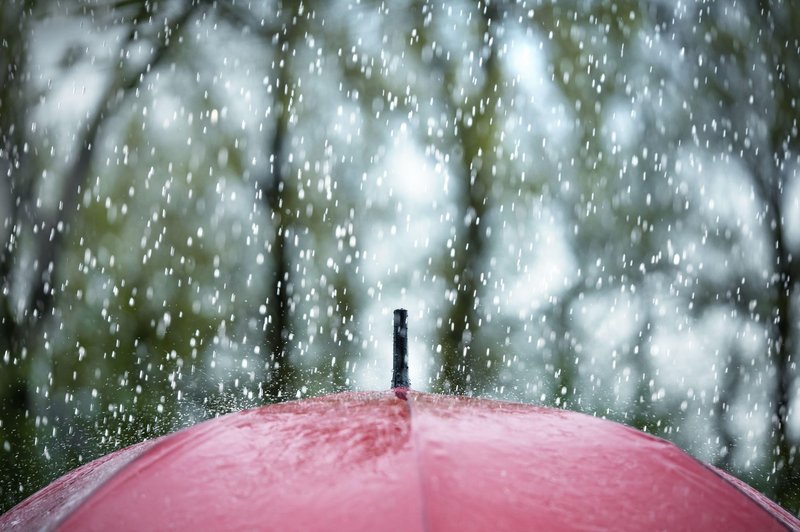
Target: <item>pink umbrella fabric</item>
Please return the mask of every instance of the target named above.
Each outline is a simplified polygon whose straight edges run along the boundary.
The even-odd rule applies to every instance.
[[[0,516],[0,529],[115,530],[502,530],[649,529],[762,530],[800,529],[800,521],[751,488],[709,465],[701,463],[668,442],[612,422],[572,412],[497,401],[427,394],[399,389],[383,392],[342,394],[275,405],[227,415],[155,440],[129,447],[76,469]]]

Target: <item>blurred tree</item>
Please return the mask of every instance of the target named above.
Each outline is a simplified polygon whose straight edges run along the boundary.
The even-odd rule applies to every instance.
[[[662,252],[663,236],[682,214],[674,209],[674,198],[668,188],[664,158],[670,140],[664,136],[660,110],[674,103],[648,91],[650,86],[666,76],[666,65],[652,60],[638,41],[656,16],[641,2],[593,3],[585,11],[561,5],[544,5],[527,12],[519,10],[517,17],[547,44],[548,72],[566,106],[564,119],[570,131],[567,145],[549,145],[545,197],[562,217],[568,246],[577,267],[577,274],[568,278],[567,288],[550,296],[548,305],[535,315],[548,361],[544,368],[553,375],[550,399],[557,405],[604,414],[649,431],[666,430],[675,419],[675,403],[658,404],[649,346],[654,322],[649,318],[653,292],[647,285],[657,275],[669,273],[671,266]],[[596,351],[583,355],[584,347],[597,341],[594,323],[584,324],[580,316],[589,301],[613,310],[625,301],[643,312],[628,312],[633,323],[626,338],[610,348],[624,357],[621,367],[633,377],[622,380],[617,376],[613,387],[599,386],[596,366],[589,362]],[[620,126],[619,122],[627,95],[633,108],[631,116],[641,113],[641,120]],[[642,137],[628,146],[620,141],[626,126]]]
[[[447,253],[439,257],[437,267],[446,283],[446,309],[440,319],[437,350],[440,358],[433,385],[434,390],[445,393],[472,394],[485,392],[493,386],[497,368],[497,347],[493,356],[489,330],[481,330],[482,318],[487,310],[482,301],[485,286],[491,276],[490,259],[490,242],[493,201],[493,181],[498,180],[498,153],[503,123],[501,102],[505,83],[499,51],[502,13],[494,2],[481,2],[459,6],[470,15],[457,19],[448,15],[450,8],[436,7],[426,2],[415,5],[410,38],[422,64],[430,63],[434,68],[439,82],[435,97],[441,104],[444,120],[441,128],[453,132],[441,150],[453,154],[453,171],[457,177],[454,222],[447,238]],[[442,47],[438,32],[449,22],[464,25],[465,37],[476,44],[477,53],[464,57],[456,50]],[[428,137],[426,142],[437,143],[436,138]]]
[[[786,229],[789,212],[787,193],[797,179],[797,155],[800,145],[798,130],[798,102],[800,98],[800,45],[796,30],[800,21],[800,10],[795,3],[761,1],[736,5],[695,6],[680,18],[676,29],[688,56],[686,63],[692,66],[692,76],[685,76],[692,84],[686,91],[698,91],[692,110],[695,118],[691,134],[685,139],[698,147],[712,145],[720,160],[732,159],[741,164],[751,181],[752,190],[759,203],[759,223],[773,255],[768,272],[755,272],[747,284],[751,293],[742,298],[745,304],[754,301],[757,305],[744,311],[769,317],[768,348],[774,389],[771,400],[772,424],[770,447],[773,464],[767,464],[776,480],[763,485],[768,494],[793,511],[800,511],[800,460],[797,456],[798,441],[788,428],[796,377],[794,359],[797,355],[797,300],[800,266],[793,258],[800,252],[788,239]],[[737,372],[733,364],[729,371]]]
[[[303,2],[279,2],[276,17],[280,21],[278,30],[273,37],[273,49],[270,87],[273,97],[274,127],[270,149],[270,177],[262,180],[260,194],[267,207],[273,222],[274,232],[267,244],[267,250],[272,260],[272,276],[268,284],[265,344],[270,370],[265,390],[266,396],[274,401],[284,397],[294,397],[301,384],[298,364],[292,357],[289,336],[293,331],[292,321],[295,304],[292,300],[295,290],[291,272],[292,264],[289,248],[296,226],[292,222],[294,202],[292,196],[293,188],[286,178],[292,167],[289,159],[290,125],[293,121],[294,105],[299,93],[292,71],[294,52],[303,36],[306,17]]]
[[[0,478],[0,511],[8,507],[26,492],[24,484],[29,475],[30,461],[24,446],[30,439],[33,432],[26,375],[30,364],[25,338],[25,324],[21,322],[18,305],[20,290],[14,281],[19,265],[17,258],[20,248],[19,241],[28,216],[35,164],[35,158],[28,148],[27,129],[29,106],[34,104],[28,96],[27,81],[31,13],[33,2],[14,1],[0,9],[0,38],[2,45],[0,56],[0,173],[3,177],[0,193],[2,224],[0,229],[3,245],[0,251],[0,352],[2,356],[2,370],[0,374],[0,443],[4,447],[0,452]]]
[[[490,347],[478,339],[490,336],[480,329],[482,323],[484,287],[491,272],[489,265],[492,201],[492,181],[497,179],[498,152],[500,144],[502,90],[504,83],[499,51],[502,14],[492,2],[477,2],[471,29],[475,38],[483,43],[479,53],[468,62],[478,82],[466,92],[456,81],[457,71],[445,70],[443,88],[450,103],[457,145],[456,170],[459,179],[455,233],[450,235],[451,253],[443,266],[443,275],[450,285],[448,298],[450,305],[440,330],[440,344],[442,348],[442,367],[434,388],[442,391],[473,394],[485,391],[497,370],[497,361],[488,356]],[[467,66],[456,63],[458,69]]]
[[[144,65],[120,63],[113,73],[94,110],[76,136],[76,146],[63,173],[55,209],[42,206],[40,183],[33,163],[20,164],[26,142],[37,146],[35,139],[12,138],[15,130],[22,132],[27,121],[24,115],[32,103],[25,95],[28,89],[27,79],[20,70],[28,55],[27,22],[31,17],[47,15],[47,6],[36,6],[31,2],[17,5],[19,13],[3,10],[3,23],[20,25],[17,30],[4,35],[13,35],[11,55],[3,57],[10,60],[6,71],[9,83],[3,85],[8,94],[9,112],[2,115],[15,122],[8,124],[8,144],[4,148],[10,156],[8,201],[11,207],[4,223],[10,233],[2,258],[4,307],[10,312],[2,317],[9,345],[5,347],[4,364],[13,370],[8,372],[11,401],[3,401],[9,408],[3,415],[8,451],[3,456],[13,460],[7,469],[17,474],[2,476],[11,483],[1,487],[4,498],[13,489],[13,497],[30,493],[37,485],[34,472],[39,455],[33,443],[36,439],[29,426],[33,421],[39,427],[40,417],[30,413],[34,392],[31,388],[31,369],[26,360],[28,352],[39,350],[48,343],[47,333],[42,331],[46,321],[53,313],[58,283],[56,276],[65,245],[64,236],[69,232],[72,220],[80,205],[79,199],[90,171],[101,126],[126,95],[140,84],[145,75],[161,63],[177,30],[183,26],[196,8],[193,3],[178,13],[165,13],[168,21],[160,28],[154,24],[149,4],[142,3],[131,17],[128,33],[120,50],[120,57],[128,57],[139,39],[153,39],[153,53]],[[20,240],[27,240],[29,245],[19,245]],[[20,267],[26,263],[31,265],[30,270]],[[23,484],[20,479],[33,480]],[[11,170],[19,164],[19,170]]]

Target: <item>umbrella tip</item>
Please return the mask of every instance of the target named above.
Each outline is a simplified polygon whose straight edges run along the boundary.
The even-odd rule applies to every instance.
[[[396,309],[394,312],[394,341],[393,364],[392,389],[406,389],[410,386],[408,370],[408,341],[407,318],[407,309]]]

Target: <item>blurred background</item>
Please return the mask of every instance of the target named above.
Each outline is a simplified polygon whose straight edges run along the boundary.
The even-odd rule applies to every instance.
[[[392,309],[409,309],[411,382],[417,390],[489,397],[564,408],[613,419],[657,435],[751,483],[795,513],[800,509],[800,420],[796,361],[800,346],[800,101],[800,3],[785,1],[474,0],[466,1],[217,1],[5,0],[0,11],[0,446],[0,510],[4,510],[70,469],[118,448],[238,409],[349,389],[387,389],[390,385]]]

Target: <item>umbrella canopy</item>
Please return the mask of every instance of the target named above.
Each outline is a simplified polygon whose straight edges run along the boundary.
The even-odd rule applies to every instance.
[[[711,466],[699,462],[670,443],[615,423],[572,412],[497,401],[425,394],[399,389],[385,392],[339,394],[234,413],[117,452],[78,468],[19,504],[0,519],[0,529],[129,530],[179,529],[416,530],[654,529],[781,530],[800,528],[800,521],[752,489]]]

